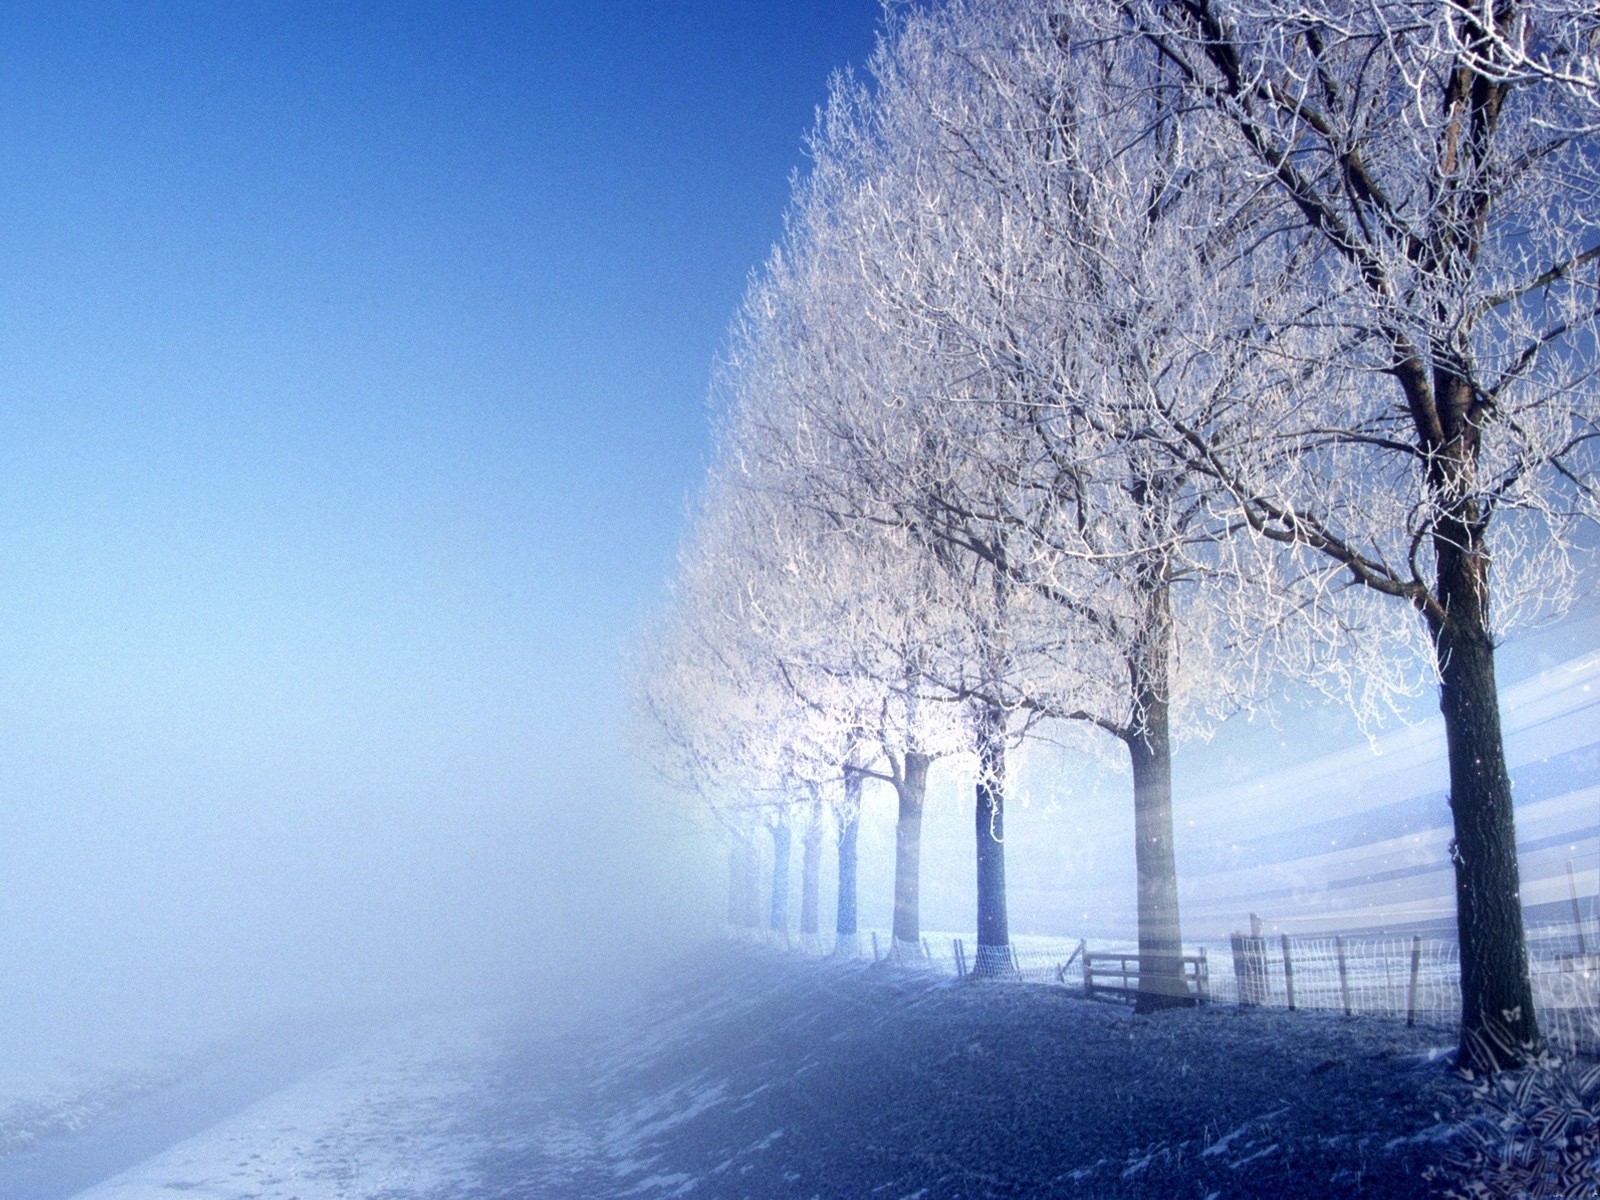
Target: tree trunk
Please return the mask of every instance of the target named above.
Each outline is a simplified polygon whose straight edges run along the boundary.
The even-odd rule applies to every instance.
[[[982,713],[978,738],[979,772],[976,788],[975,822],[977,883],[977,950],[972,973],[978,976],[1009,975],[1013,970],[1009,941],[1006,900],[1003,815],[1005,772],[1004,713],[987,706]]]
[[[738,929],[742,926],[743,903],[745,892],[744,872],[746,864],[743,846],[739,840],[730,840],[728,850],[728,892],[726,922],[730,930]]]
[[[1458,1063],[1467,1070],[1490,1071],[1526,1064],[1544,1049],[1534,1008],[1523,923],[1512,792],[1501,729],[1490,619],[1490,558],[1486,537],[1489,514],[1478,497],[1477,473],[1481,428],[1474,418],[1474,394],[1470,381],[1440,366],[1434,373],[1433,397],[1443,441],[1435,445],[1419,425],[1419,437],[1431,450],[1425,484],[1438,513],[1433,530],[1436,603],[1425,609],[1440,680],[1440,706],[1447,738],[1462,996],[1462,1019]],[[1417,409],[1427,394],[1416,389],[1407,395]]]
[[[803,837],[802,886],[800,931],[802,938],[815,944],[819,927],[819,884],[822,831],[820,813],[815,813],[808,824]]]
[[[898,808],[893,926],[894,951],[898,956],[923,957],[920,928],[920,844],[927,775],[930,763],[929,756],[908,752],[904,759],[902,777],[896,784]]]
[[[769,918],[770,932],[788,934],[788,905],[790,862],[791,833],[786,821],[772,827],[774,850],[774,861]]]
[[[845,802],[840,814],[838,848],[838,879],[835,953],[850,956],[859,954],[859,939],[857,919],[857,849],[862,781],[859,772],[847,767],[844,774]]]
[[[1460,1065],[1478,1072],[1524,1065],[1543,1049],[1534,1007],[1522,914],[1512,792],[1502,739],[1492,639],[1482,598],[1486,593],[1487,555],[1456,544],[1439,548],[1437,581],[1440,600],[1447,617],[1430,625],[1440,677],[1440,702],[1447,738],[1462,994]]]
[[[1142,728],[1127,740],[1133,774],[1139,956],[1139,981],[1135,1012],[1142,1013],[1192,1002],[1182,972],[1182,945],[1174,846],[1170,747],[1166,701],[1148,698]]]
[[[754,833],[747,833],[743,839],[744,861],[744,898],[742,926],[753,933],[759,931],[762,925],[761,912],[761,852]]]
[[[1133,783],[1139,961],[1139,981],[1135,1012],[1143,1013],[1193,1002],[1183,977],[1181,928],[1175,856],[1172,798],[1169,690],[1172,623],[1166,557],[1156,555],[1139,581],[1145,607],[1143,629],[1131,663],[1130,677],[1135,714],[1126,742],[1130,755]]]

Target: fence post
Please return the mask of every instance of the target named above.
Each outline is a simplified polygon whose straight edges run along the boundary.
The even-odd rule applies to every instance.
[[[1412,940],[1406,1026],[1414,1026],[1417,1006],[1422,941],[1421,936],[1414,934]]]
[[[1020,978],[1021,973],[1019,962],[1014,944],[1008,943],[1008,950],[1014,974]]]
[[[873,951],[874,962],[880,961],[880,953],[878,936],[876,930],[870,932]]]
[[[967,973],[963,944],[961,938],[953,938],[953,947],[958,977],[964,979]]]
[[[1200,947],[1198,952],[1197,987],[1197,997],[1200,1004],[1209,1003],[1209,975],[1207,953],[1205,947]]]
[[[1093,999],[1093,979],[1090,953],[1085,949],[1082,959],[1085,999]]]
[[[922,941],[925,957],[931,960],[933,956],[931,950],[928,940],[925,936]]]
[[[1294,985],[1294,977],[1289,936],[1286,932],[1280,936],[1286,984],[1287,1000],[1288,1011],[1296,1011],[1296,1003]]]
[[[1266,967],[1266,954],[1262,919],[1252,911],[1249,915],[1250,925],[1250,939],[1247,945],[1246,961],[1249,965],[1252,982],[1253,1001],[1258,1004],[1267,1005],[1270,1001],[1270,990]]]
[[[1248,936],[1235,932],[1231,938],[1240,1006],[1255,1006],[1268,1004],[1271,1000],[1267,962],[1266,938],[1256,931]],[[1261,922],[1258,916],[1251,914],[1252,931],[1259,930]]]
[[[1086,954],[1086,939],[1080,939],[1078,946],[1065,962],[1059,966],[1057,972],[1058,982],[1064,985],[1066,981],[1066,973],[1072,962]],[[1080,970],[1084,969],[1080,961]]]
[[[1578,943],[1579,955],[1588,956],[1584,927],[1578,897],[1572,861],[1568,859],[1566,866],[1573,917]]]
[[[1252,1004],[1253,998],[1249,989],[1247,971],[1244,955],[1245,936],[1238,932],[1230,934],[1230,940],[1236,984],[1237,1002],[1241,1008]]]
[[[1342,934],[1336,937],[1337,961],[1343,1007],[1346,1016],[1353,1015],[1349,985],[1346,952],[1346,939]]]

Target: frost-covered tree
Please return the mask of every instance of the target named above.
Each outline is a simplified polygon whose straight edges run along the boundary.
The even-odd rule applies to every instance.
[[[796,211],[792,238],[751,293],[729,372],[737,459],[755,487],[782,497],[792,508],[813,514],[815,552],[794,572],[805,580],[788,591],[788,602],[805,613],[808,596],[833,587],[820,622],[814,609],[799,621],[824,632],[834,664],[825,670],[881,688],[876,718],[862,723],[881,749],[883,767],[866,769],[892,783],[898,793],[896,949],[920,954],[916,896],[922,800],[929,762],[959,745],[976,761],[979,971],[1010,968],[1004,900],[1002,783],[1004,751],[1031,714],[1012,714],[997,675],[1004,661],[998,603],[1011,583],[988,565],[949,554],[950,545],[930,542],[931,525],[916,514],[928,476],[970,461],[960,442],[914,444],[906,455],[890,452],[886,440],[915,432],[896,418],[873,422],[883,398],[895,398],[890,363],[909,363],[908,348],[890,340],[873,345],[849,277],[831,256],[842,248],[812,222],[837,222],[840,215],[822,200],[835,178],[820,162]]]
[[[1275,592],[1216,549],[1216,527],[1184,464],[1151,438],[1148,393],[1213,395],[1242,381],[1238,370],[1197,356],[1233,200],[1207,171],[1205,148],[1183,140],[1165,91],[1151,86],[1129,106],[1125,55],[1072,41],[1045,5],[954,3],[902,15],[873,61],[871,89],[841,79],[814,142],[815,171],[797,206],[789,281],[790,386],[820,469],[833,471],[824,499],[857,520],[910,530],[928,558],[967,586],[954,601],[972,624],[967,656],[944,660],[929,676],[990,715],[1024,713],[1071,720],[1115,737],[1132,765],[1141,953],[1141,1005],[1152,1008],[1184,996],[1171,798],[1171,742],[1248,697],[1256,670],[1276,645]]]
[[[693,636],[675,607],[657,615],[634,648],[629,665],[630,685],[638,726],[646,752],[667,784],[693,801],[690,812],[704,821],[728,846],[729,878],[728,922],[731,928],[753,934],[765,926],[761,900],[762,851],[758,836],[762,811],[744,789],[745,777],[737,771],[714,706],[706,706],[697,673],[705,661]]]
[[[797,689],[793,672],[752,618],[750,586],[759,575],[759,545],[745,539],[738,494],[719,487],[713,477],[683,550],[671,605],[650,631],[634,666],[634,691],[653,737],[655,758],[667,775],[742,838],[750,827],[763,828],[771,835],[774,867],[766,916],[773,932],[787,932],[789,861],[794,825],[803,830],[802,932],[814,934],[815,913],[806,911],[807,896],[815,908],[818,856],[810,852],[826,818],[822,801],[829,784],[839,780],[850,737],[849,725]],[[855,811],[840,811],[842,862],[852,859]],[[841,881],[841,896],[848,899],[854,879]]]
[[[809,717],[781,742],[791,762],[846,761],[844,800],[877,765],[901,792],[903,825],[924,754],[908,712],[950,716],[976,761],[980,969],[1004,953],[1003,792],[1005,751],[1031,719],[1057,717],[1114,736],[1133,767],[1143,993],[1148,1007],[1181,995],[1170,766],[1172,741],[1259,693],[1258,679],[1286,671],[1345,692],[1366,716],[1414,678],[1420,648],[1437,676],[1448,735],[1463,973],[1462,1061],[1487,1068],[1520,1059],[1539,1045],[1523,953],[1510,796],[1495,704],[1493,637],[1513,618],[1559,609],[1572,578],[1573,528],[1595,510],[1596,136],[1594,13],[1563,1],[1047,0],[894,9],[865,87],[840,79],[812,142],[814,170],[798,184],[787,238],[752,291],[729,371],[735,381],[724,475],[745,490],[739,569],[722,568],[721,619]],[[1500,564],[1491,608],[1490,555]]]
[[[930,565],[913,544],[876,524],[841,520],[836,508],[819,503],[814,444],[798,454],[795,430],[786,424],[785,393],[774,385],[773,356],[791,352],[774,317],[782,303],[773,276],[753,284],[722,378],[727,393],[723,456],[729,478],[748,493],[740,500],[767,567],[746,572],[741,584],[754,631],[783,658],[785,674],[796,694],[851,729],[843,771],[847,809],[858,812],[861,784],[874,779],[892,786],[898,799],[892,955],[922,957],[919,912],[920,840],[928,769],[936,759],[967,747],[956,705],[922,695],[923,665],[947,632],[949,612],[934,602],[924,582]]]
[[[1521,1062],[1540,1047],[1524,946],[1511,791],[1501,736],[1494,663],[1495,639],[1516,619],[1561,607],[1571,584],[1575,522],[1594,513],[1600,170],[1594,123],[1595,21],[1592,4],[1397,0],[1127,0],[1117,5],[1061,4],[1061,13],[1083,37],[1133,35],[1127,53],[1155,52],[1168,79],[1183,86],[1187,136],[1212,142],[1237,177],[1258,186],[1273,229],[1248,247],[1248,265],[1302,286],[1274,311],[1240,311],[1232,323],[1236,346],[1279,360],[1278,384],[1239,394],[1233,407],[1197,412],[1177,403],[1151,405],[1173,457],[1212,479],[1218,512],[1256,540],[1280,543],[1300,569],[1308,612],[1364,628],[1368,646],[1422,640],[1435,672],[1447,736],[1463,996],[1461,1062],[1483,1069]],[[1382,655],[1366,652],[1364,667],[1384,670]],[[1404,670],[1406,655],[1393,652],[1388,671]]]

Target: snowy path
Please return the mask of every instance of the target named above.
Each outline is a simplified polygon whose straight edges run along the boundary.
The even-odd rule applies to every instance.
[[[470,1187],[470,1162],[476,1147],[460,1128],[454,1112],[481,1082],[503,1020],[499,1013],[477,1012],[416,1021],[362,1037],[359,1048],[330,1065],[329,1043],[261,1046],[217,1064],[181,1087],[152,1095],[116,1120],[40,1146],[36,1151],[0,1160],[0,1195],[9,1200],[325,1200],[382,1196],[394,1200],[459,1194]]]
[[[62,1200],[196,1133],[333,1060],[351,1044],[350,1030],[327,1025],[276,1031],[273,1036],[233,1045],[204,1056],[181,1050],[118,1066],[81,1064],[65,1072],[46,1069],[31,1080],[24,1071],[8,1079],[6,1102],[0,1108],[0,1196],[8,1200]]]
[[[494,1015],[481,1013],[409,1024],[374,1037],[356,1053],[255,1104],[230,1119],[79,1195],[81,1200],[240,1200],[251,1197],[297,1200],[342,1200],[349,1197],[431,1197],[469,1191],[474,1142],[460,1127],[456,1111],[478,1087],[492,1055]]]

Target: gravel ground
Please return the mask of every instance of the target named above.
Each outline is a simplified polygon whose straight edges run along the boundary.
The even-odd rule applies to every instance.
[[[719,947],[685,963],[648,1001],[590,1035],[524,1036],[477,1101],[487,1148],[475,1168],[475,1195],[511,1197],[964,1197],[1432,1197],[1460,1190],[1472,1181],[1438,1173],[1461,1156],[1463,1123],[1481,1108],[1482,1097],[1449,1068],[1450,1031],[1407,1028],[1397,1020],[1214,1007],[1136,1018],[1127,1007],[1085,1000],[1059,987],[961,982],[886,965],[820,962],[752,948]]]

